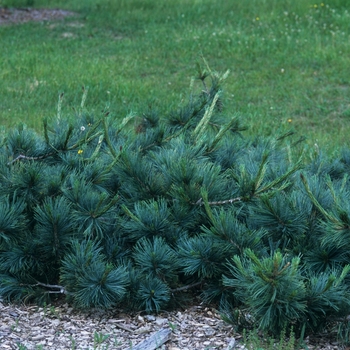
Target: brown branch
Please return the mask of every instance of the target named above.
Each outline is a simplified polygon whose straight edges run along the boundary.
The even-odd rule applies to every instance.
[[[56,289],[58,290],[51,290],[46,292],[50,294],[53,293],[70,294],[72,294],[71,293],[67,291],[65,287],[58,285],[45,284],[41,282],[37,281],[35,282],[37,283],[30,286],[41,286],[47,288]]]
[[[208,204],[213,206],[216,205],[220,205],[231,204],[237,202],[239,202],[243,200],[243,197],[236,197],[231,199],[220,201],[216,201],[208,202]],[[201,198],[196,202],[191,204],[196,205],[202,206],[203,205],[204,205],[203,199]]]
[[[177,288],[169,290],[173,293],[183,291],[197,286],[203,283],[203,281],[200,281],[192,284]]]
[[[9,165],[10,165],[22,159],[31,160],[38,160],[43,159],[47,157],[51,156],[55,153],[48,153],[41,156],[34,157],[28,156],[26,156],[22,154],[18,155],[16,158],[11,161],[6,164]]]
[[[149,337],[141,342],[135,346],[132,347],[132,349],[137,350],[155,350],[160,348],[161,346],[163,349],[162,345],[170,340],[171,340],[171,330],[169,329],[164,328],[154,333]]]
[[[133,332],[135,331],[123,325],[118,323],[114,323],[114,324],[116,327],[129,332],[131,333],[135,333]]]

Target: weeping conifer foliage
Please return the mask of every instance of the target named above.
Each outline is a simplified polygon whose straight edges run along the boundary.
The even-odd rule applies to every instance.
[[[53,121],[44,123],[43,136],[21,125],[2,136],[0,159],[0,296],[6,300],[44,302],[61,296],[77,307],[124,307],[154,312],[182,304],[183,295],[199,296],[207,303],[215,303],[227,320],[239,326],[251,325],[274,333],[291,326],[302,332],[317,331],[331,322],[342,320],[350,311],[350,279],[348,275],[350,259],[350,151],[344,150],[340,158],[333,161],[320,153],[308,162],[295,158],[299,148],[292,149],[285,134],[270,138],[244,138],[240,116],[225,111],[220,88],[227,75],[222,75],[207,69],[200,69],[196,82],[199,93],[194,89],[186,105],[160,116],[155,109],[148,109],[137,117],[129,116],[122,120],[107,114],[100,116],[91,115],[84,109],[85,89],[81,108],[74,117],[66,120],[60,115]]]

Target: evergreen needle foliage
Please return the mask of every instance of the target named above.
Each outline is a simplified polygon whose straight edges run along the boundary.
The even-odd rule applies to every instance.
[[[290,261],[280,252],[275,252],[272,257],[266,257],[259,260],[252,250],[247,249],[242,258],[236,255],[233,259],[233,264],[229,264],[231,275],[235,278],[230,278],[224,277],[224,285],[234,288],[234,294],[237,299],[249,307],[249,312],[255,319],[259,321],[259,328],[274,332],[280,332],[288,325],[292,324],[295,320],[304,318],[306,305],[305,294],[305,286],[303,282],[301,272],[299,269],[300,259],[296,256]]]
[[[227,75],[214,72],[207,67],[199,70],[196,82],[200,85],[198,94],[193,91],[187,104],[161,117],[152,106],[138,117],[129,116],[122,121],[106,113],[100,117],[88,113],[84,108],[85,90],[81,107],[71,123],[65,121],[61,115],[51,122],[45,121],[43,137],[23,126],[8,131],[1,144],[0,173],[0,296],[11,301],[30,300],[41,302],[57,297],[65,298],[79,308],[122,306],[151,312],[170,307],[191,289],[207,302],[215,302],[226,318],[240,327],[252,326],[268,332],[279,333],[292,327],[299,334],[318,330],[350,313],[349,277],[350,247],[350,191],[349,187],[350,151],[344,150],[339,159],[330,159],[320,153],[307,162],[301,158],[300,144],[287,141],[289,132],[271,139],[244,139],[241,134],[244,129],[236,113],[230,120],[223,109],[221,86]],[[339,327],[343,335],[347,328]]]

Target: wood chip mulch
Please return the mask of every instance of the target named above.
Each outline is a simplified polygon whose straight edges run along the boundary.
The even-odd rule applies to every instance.
[[[203,350],[216,349],[231,350],[236,349],[249,350],[243,343],[243,337],[235,332],[233,327],[222,320],[218,312],[213,308],[201,306],[195,306],[183,311],[162,312],[156,315],[138,313],[134,314],[126,313],[120,310],[103,310],[95,309],[84,312],[78,311],[66,304],[43,307],[20,305],[11,305],[0,302],[0,349],[48,349],[63,350],[74,349],[78,350],[107,349],[121,350],[136,349],[149,350],[153,349],[172,350]],[[350,349],[326,338],[307,339],[308,350],[331,350]],[[163,343],[157,345],[157,347],[152,347],[147,340],[155,337],[162,332],[167,332]]]

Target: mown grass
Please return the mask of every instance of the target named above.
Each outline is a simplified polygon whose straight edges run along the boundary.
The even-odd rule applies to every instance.
[[[98,113],[107,108],[117,117],[123,117],[131,110],[140,113],[150,104],[156,104],[164,114],[187,98],[191,77],[195,75],[195,65],[204,56],[212,69],[222,71],[230,69],[231,73],[226,83],[224,96],[225,112],[228,116],[238,111],[249,128],[248,134],[270,135],[294,128],[298,136],[305,135],[310,146],[316,144],[323,149],[332,151],[348,144],[348,131],[350,124],[350,16],[348,0],[317,2],[301,0],[229,0],[117,0],[57,0],[48,2],[44,0],[0,0],[0,6],[21,7],[29,6],[59,8],[78,12],[76,16],[54,22],[30,23],[0,27],[1,48],[0,53],[0,118],[3,125],[11,126],[21,121],[39,130],[43,118],[55,115],[59,92],[64,92],[63,111],[68,114],[74,106],[79,106],[81,97],[81,85],[90,87],[86,107]]]

